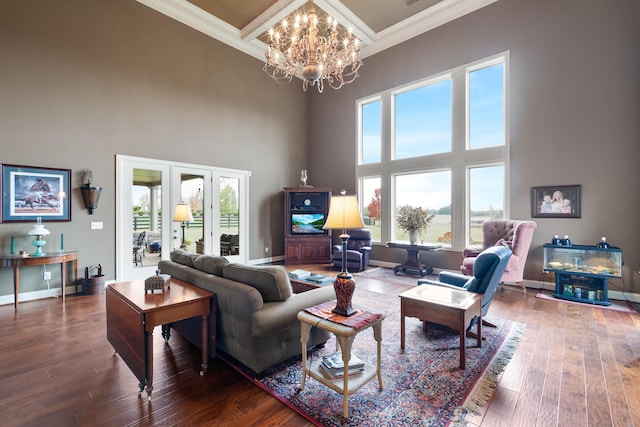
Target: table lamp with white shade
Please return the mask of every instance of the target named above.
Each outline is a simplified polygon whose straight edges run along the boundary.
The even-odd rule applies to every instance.
[[[355,195],[347,196],[345,190],[341,190],[340,196],[333,197],[332,195],[328,216],[323,228],[328,229],[335,229],[342,230],[342,234],[339,236],[342,241],[342,267],[341,271],[337,276],[334,285],[337,301],[336,306],[332,312],[345,316],[350,316],[356,313],[352,306],[352,297],[355,290],[355,282],[352,277],[348,272],[347,265],[347,242],[350,236],[347,233],[347,229],[364,228],[364,224],[361,217],[357,199]]]
[[[175,213],[173,219],[174,222],[180,222],[182,229],[182,235],[181,246],[182,248],[186,247],[185,240],[185,229],[188,222],[192,222],[194,219],[189,205],[185,203],[177,204]]]
[[[36,251],[30,256],[37,257],[46,255],[46,253],[42,251],[42,247],[47,244],[45,239],[44,241],[42,237],[50,234],[49,230],[47,230],[42,222],[41,217],[38,217],[33,229],[28,232],[28,236],[35,236],[32,244],[36,247]]]

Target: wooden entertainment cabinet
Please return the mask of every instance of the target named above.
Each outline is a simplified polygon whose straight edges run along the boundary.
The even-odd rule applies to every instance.
[[[327,188],[305,187],[284,188],[285,198],[284,210],[285,222],[285,262],[293,264],[298,263],[329,263],[331,258],[331,235],[329,230],[323,230],[321,227],[326,220],[328,214],[331,195],[331,189]]]

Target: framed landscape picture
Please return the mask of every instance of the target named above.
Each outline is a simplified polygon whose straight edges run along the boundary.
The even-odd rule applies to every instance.
[[[35,221],[39,216],[44,221],[71,221],[71,190],[70,186],[71,170],[3,164],[1,184],[2,192],[2,222],[18,222]]]
[[[566,185],[563,186],[532,187],[532,200],[531,204],[532,210],[532,217],[537,218],[580,218],[581,214],[581,185]]]

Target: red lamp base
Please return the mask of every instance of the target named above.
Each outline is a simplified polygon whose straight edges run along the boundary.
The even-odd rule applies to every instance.
[[[332,311],[333,313],[348,317],[356,313],[356,311],[352,306],[352,299],[355,289],[355,283],[350,274],[343,272],[338,274],[333,284],[336,295],[337,301],[336,307]]]

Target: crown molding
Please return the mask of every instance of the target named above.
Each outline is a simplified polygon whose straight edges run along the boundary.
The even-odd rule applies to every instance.
[[[266,44],[257,38],[272,25],[305,4],[308,0],[279,0],[240,31],[236,28],[185,0],[136,0],[140,3],[253,57],[265,62]],[[351,25],[355,34],[360,38],[363,44],[361,51],[362,59],[370,56],[438,27],[495,2],[499,0],[444,0],[429,8],[383,30],[376,33],[352,12],[339,0],[315,0],[317,6],[341,22]]]
[[[445,0],[425,10],[410,17],[377,33],[376,35],[375,42],[362,48],[361,53],[363,58],[377,53],[438,27],[493,3],[499,0]]]

